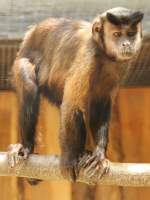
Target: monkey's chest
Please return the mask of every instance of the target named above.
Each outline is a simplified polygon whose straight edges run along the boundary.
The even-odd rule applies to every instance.
[[[120,70],[116,64],[108,63],[102,66],[101,67],[99,71],[96,71],[96,69],[92,78],[91,76],[90,87],[90,96],[94,99],[102,99],[100,98],[111,96],[111,95],[118,86],[120,82]]]

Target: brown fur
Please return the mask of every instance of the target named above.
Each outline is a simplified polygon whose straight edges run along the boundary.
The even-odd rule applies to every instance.
[[[34,107],[38,93],[41,93],[48,97],[51,102],[60,107],[61,111],[60,142],[62,153],[61,165],[62,173],[65,175],[70,174],[72,180],[76,178],[76,166],[79,155],[83,153],[85,147],[86,133],[95,130],[94,126],[97,127],[102,127],[106,125],[105,122],[108,123],[111,105],[115,97],[121,80],[123,79],[126,69],[122,67],[122,62],[112,56],[107,54],[107,50],[105,48],[109,44],[104,44],[104,40],[108,39],[110,45],[109,47],[111,50],[111,43],[110,38],[105,38],[105,34],[107,35],[111,25],[107,21],[105,16],[101,22],[99,18],[95,18],[94,22],[90,23],[82,21],[74,21],[63,19],[49,19],[42,22],[38,25],[32,27],[27,33],[23,42],[13,67],[13,76],[14,84],[20,100],[20,108],[23,108],[23,113],[25,114],[20,113],[21,123],[24,124],[24,119],[35,117],[38,113],[32,113],[31,101]],[[31,151],[33,151],[34,143],[34,139],[30,132],[31,128],[24,128],[27,130],[22,130],[22,138],[24,147],[32,146]],[[97,138],[95,144],[100,143],[100,149],[106,149],[107,140],[99,142]],[[89,124],[92,122],[91,117],[91,112],[93,112],[97,124]],[[32,122],[28,120],[26,127],[30,126]],[[34,128],[36,124],[36,119],[31,126]],[[30,110],[29,113],[26,114],[26,110]],[[96,138],[99,136],[95,137],[93,131],[92,136]],[[29,140],[32,140],[31,145]],[[96,115],[97,108],[98,110]]]

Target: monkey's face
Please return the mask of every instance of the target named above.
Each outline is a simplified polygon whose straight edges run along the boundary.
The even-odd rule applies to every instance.
[[[104,13],[98,17],[96,19],[94,23],[93,22],[92,31],[93,37],[94,39],[100,47],[104,50],[107,55],[118,60],[128,60],[132,58],[139,50],[141,46],[142,40],[142,33],[141,22],[143,18],[144,14],[142,12],[138,11],[132,11],[132,10],[120,7],[119,7],[108,10]]]
[[[104,27],[104,35],[103,33],[104,41],[104,45],[107,56],[108,55],[116,59],[117,60],[128,60],[132,58],[139,50],[141,46],[142,41],[141,24],[139,23],[133,26],[134,25],[124,25],[118,26],[113,24],[108,21],[106,21]]]

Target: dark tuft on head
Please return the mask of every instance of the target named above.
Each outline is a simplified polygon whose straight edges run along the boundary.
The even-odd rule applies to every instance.
[[[116,7],[118,8],[114,8],[107,11],[106,16],[109,22],[113,23],[112,24],[120,26],[120,25],[124,25],[135,24],[135,25],[140,22],[143,18],[144,14],[142,12],[138,11],[136,12],[129,9],[124,8],[120,7]]]

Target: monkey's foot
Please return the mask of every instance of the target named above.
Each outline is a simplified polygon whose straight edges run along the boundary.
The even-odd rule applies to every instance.
[[[27,159],[27,158],[29,154],[29,149],[22,146],[24,145],[21,144],[11,144],[10,146],[9,144],[8,151],[8,163],[11,168],[15,166],[15,165],[19,163],[20,160]]]
[[[90,178],[92,178],[93,182],[90,183],[92,184],[96,184],[97,180],[101,178],[104,174],[108,172],[109,168],[109,161],[105,158],[100,156],[99,154],[93,153],[92,155],[88,155],[85,161],[85,157],[83,162],[83,160],[80,161],[80,168],[83,168],[86,175],[87,176]],[[96,181],[93,181],[95,180],[91,177],[96,177],[95,178]]]
[[[68,178],[72,181],[75,182],[77,177],[79,173],[78,166],[78,159],[74,159],[72,160],[64,161],[62,160],[60,165],[60,169],[62,174],[64,178]]]

